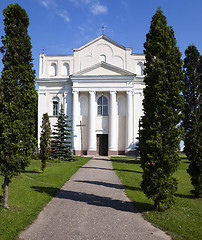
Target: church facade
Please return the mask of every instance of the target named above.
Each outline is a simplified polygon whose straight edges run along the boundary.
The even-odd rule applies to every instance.
[[[143,113],[142,108],[144,81],[143,71],[145,58],[144,54],[136,54],[132,53],[132,48],[128,48],[123,46],[104,35],[102,35],[78,49],[73,49],[73,55],[52,55],[40,54],[39,78],[36,81],[39,87],[38,90],[38,148],[40,145],[40,138],[42,119],[43,113],[48,113],[52,128],[56,123],[61,104],[62,104],[66,115],[72,120],[72,143],[73,151],[75,155],[85,154],[90,155],[116,155],[133,153],[136,147],[139,128],[139,120]]]

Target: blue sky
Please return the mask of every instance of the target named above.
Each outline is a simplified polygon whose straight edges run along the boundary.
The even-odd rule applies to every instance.
[[[150,26],[151,19],[158,7],[162,8],[163,12],[167,19],[168,25],[173,27],[179,48],[184,58],[184,52],[188,45],[194,44],[202,55],[202,0],[111,0],[14,0],[0,0],[0,35],[4,35],[3,15],[2,11],[10,3],[17,3],[26,10],[30,20],[29,33],[33,47],[32,51],[34,60],[34,67],[36,70],[36,77],[38,77],[38,59],[42,48],[45,48],[47,54],[73,54],[72,49],[79,47],[99,36],[102,32],[101,27],[102,25],[106,26],[105,35],[126,47],[132,47],[134,53],[143,53],[143,45]],[[4,66],[0,63],[0,72]]]

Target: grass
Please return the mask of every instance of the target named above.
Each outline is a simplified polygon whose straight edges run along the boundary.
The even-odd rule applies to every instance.
[[[3,192],[1,187],[0,190],[0,240],[10,240],[17,239],[19,233],[36,219],[38,214],[70,177],[83,165],[91,158],[87,158],[77,157],[78,161],[68,162],[53,163],[49,163],[45,170],[45,174],[42,174],[37,170],[40,169],[41,164],[40,160],[32,160],[28,168],[22,173],[18,176],[13,179],[9,186],[9,203],[10,209],[8,210],[2,208],[2,200]],[[0,185],[4,184],[3,183],[3,178],[4,177],[0,176]]]
[[[178,189],[175,195],[176,199],[175,203],[170,209],[163,211],[155,211],[153,207],[153,201],[147,199],[147,198],[141,189],[140,184],[142,180],[142,170],[140,166],[140,160],[132,159],[129,157],[118,158],[114,157],[111,158],[114,168],[117,174],[120,178],[125,188],[126,193],[129,198],[134,201],[135,206],[138,210],[142,212],[144,218],[148,220],[160,228],[164,230],[176,240],[197,240],[201,239],[202,233],[202,203],[201,198],[194,198],[190,191],[192,188],[189,175],[186,171],[189,165],[187,158],[183,154],[181,157],[181,163],[177,171],[174,175],[178,181]]]

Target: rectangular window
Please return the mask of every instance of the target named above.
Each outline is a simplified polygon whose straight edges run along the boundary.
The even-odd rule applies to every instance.
[[[58,103],[59,102],[55,101],[53,103],[53,116],[57,116],[58,114]]]
[[[98,115],[102,115],[102,106],[98,106]]]
[[[108,100],[105,96],[101,96],[98,100],[97,102],[98,106],[97,111],[98,111],[97,113],[98,115],[107,116],[108,114]]]
[[[103,114],[101,115],[107,116],[108,114],[108,106],[103,106]]]

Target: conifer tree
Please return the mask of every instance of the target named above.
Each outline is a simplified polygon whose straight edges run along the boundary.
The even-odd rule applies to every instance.
[[[184,150],[190,162],[189,166],[188,171],[191,177],[191,181],[194,188],[192,191],[195,195],[197,197],[201,196],[202,192],[202,113],[201,109],[202,105],[201,89],[202,77],[202,58],[199,53],[197,49],[194,45],[190,45],[185,51],[184,67],[185,69],[185,87],[183,93],[185,103],[184,112],[183,126],[185,130],[185,140],[184,142],[185,146]]]
[[[1,37],[3,45],[0,50],[3,54],[3,59],[2,59],[4,66],[1,77],[2,78],[1,85],[3,90],[0,105],[0,171],[4,178],[4,182],[3,186],[4,190],[3,203],[3,208],[9,208],[8,203],[8,187],[12,177],[18,175],[28,164],[31,156],[36,148],[36,140],[34,136],[35,132],[35,116],[37,104],[37,97],[35,89],[35,76],[33,68],[30,38],[28,34],[29,19],[25,10],[21,8],[18,4],[11,4],[3,10],[5,31],[5,36]]]
[[[146,41],[144,45],[145,49],[144,51],[146,59],[145,68],[145,84],[143,105],[144,115],[142,118],[142,128],[140,134],[140,144],[141,166],[143,169],[143,179],[141,186],[146,196],[154,201],[154,207],[159,210],[160,203],[167,207],[169,207],[174,201],[173,195],[177,188],[177,181],[172,176],[177,169],[180,160],[179,159],[178,152],[180,140],[180,129],[178,125],[181,119],[181,113],[183,105],[183,99],[180,93],[183,86],[183,76],[181,54],[176,44],[176,41],[172,27],[167,26],[166,18],[163,14],[161,9],[158,8],[152,19],[149,32],[146,36]]]
[[[72,152],[71,134],[72,134],[70,123],[67,116],[65,116],[63,107],[61,104],[61,108],[59,113],[58,118],[56,125],[54,125],[54,130],[52,134],[52,138],[51,155],[52,158],[63,160],[71,160],[73,159]]]
[[[41,164],[41,169],[43,172],[43,174],[46,166],[46,162],[49,160],[51,153],[51,129],[50,124],[49,117],[47,113],[44,113],[42,119],[42,124],[41,128],[42,128],[41,132],[40,141],[40,157],[42,165]]]

